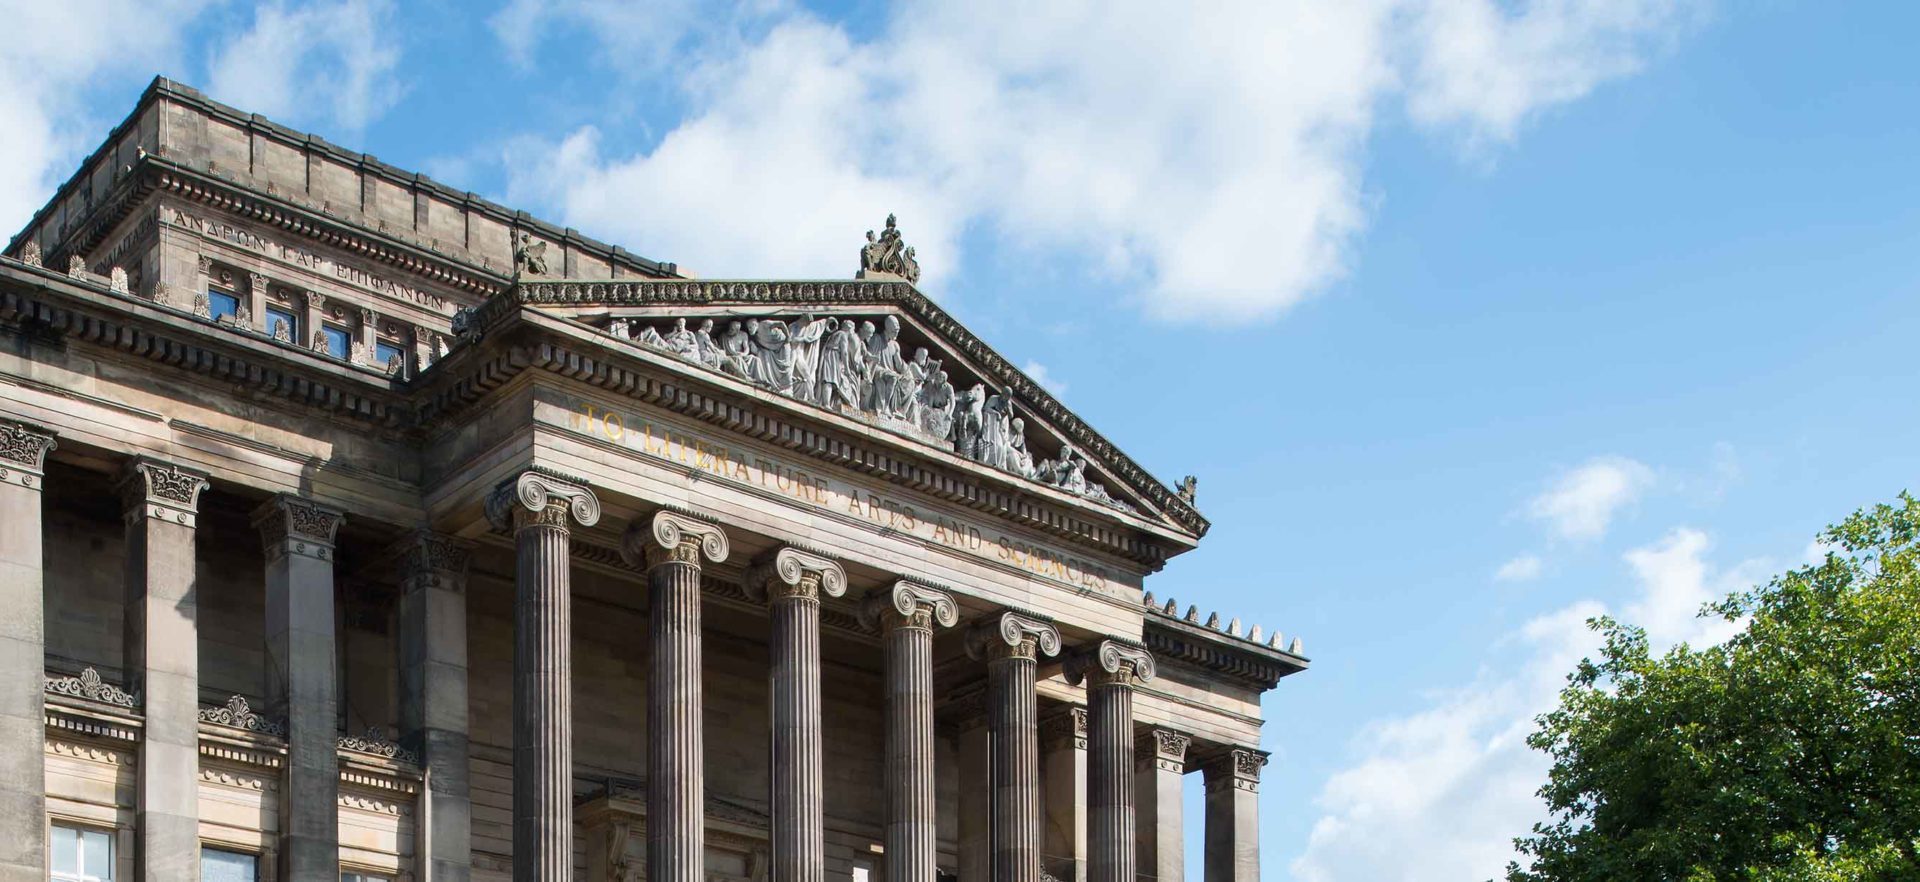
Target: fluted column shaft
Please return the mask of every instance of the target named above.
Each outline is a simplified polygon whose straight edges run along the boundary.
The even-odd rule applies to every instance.
[[[200,871],[198,831],[198,674],[196,538],[198,496],[209,484],[203,475],[143,457],[133,461],[121,485],[126,517],[126,665],[132,690],[143,695],[144,730],[136,769],[137,861],[144,879],[198,878]]]
[[[649,530],[636,523],[622,549],[629,557],[642,556],[648,571],[651,651],[648,681],[647,877],[654,882],[701,882],[704,878],[704,767],[701,620],[701,556],[718,561],[728,556],[725,535],[712,525],[666,511],[654,515]]]
[[[1088,812],[1089,877],[1094,882],[1135,882],[1136,870],[1134,752],[1132,701],[1135,682],[1152,678],[1154,670],[1152,659],[1143,649],[1107,640],[1088,654],[1077,658],[1068,673],[1085,683],[1088,712]]]
[[[969,654],[987,659],[987,708],[993,787],[992,834],[994,882],[1040,882],[1041,830],[1036,683],[1037,655],[1058,653],[1059,636],[1050,624],[1017,613],[1003,612],[975,625],[968,634]]]
[[[957,620],[957,605],[942,592],[903,582],[868,599],[867,616],[881,626],[885,659],[886,705],[885,789],[887,818],[884,839],[888,882],[933,882],[936,869],[936,829],[932,639],[935,623],[950,627]]]
[[[401,710],[402,741],[418,746],[426,769],[420,816],[419,856],[423,878],[439,882],[467,882],[471,875],[471,820],[468,707],[468,672],[466,606],[467,548],[451,538],[420,530],[401,543],[397,550],[402,566],[402,592],[400,606],[402,706]]]
[[[269,681],[268,712],[283,715],[287,722],[286,798],[282,818],[281,878],[293,882],[337,882],[339,871],[338,826],[338,702],[334,568],[334,537],[344,517],[342,512],[284,493],[263,504],[254,515],[266,556],[266,639],[270,668],[276,675]]]
[[[823,882],[825,873],[824,842],[824,784],[819,635],[820,595],[838,596],[844,592],[845,576],[836,563],[796,549],[782,548],[760,562],[747,574],[747,589],[769,604],[771,621],[769,682],[771,847],[771,882]]]
[[[539,472],[527,472],[501,485],[488,500],[488,515],[495,528],[512,532],[516,555],[513,676],[513,879],[517,882],[567,882],[572,879],[572,842],[573,824],[571,702],[570,532],[574,522],[587,527],[598,521],[599,503],[585,486]]]
[[[8,421],[0,421],[0,606],[7,614],[0,617],[0,878],[46,879],[47,873],[45,850],[44,697],[45,671],[43,508],[42,497],[44,456],[56,445],[52,432]]]

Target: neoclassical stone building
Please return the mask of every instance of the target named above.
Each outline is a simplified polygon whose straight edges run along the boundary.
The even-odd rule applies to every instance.
[[[1169,489],[914,288],[919,266],[892,220],[849,259],[849,281],[704,281],[159,81],[0,257],[0,880],[773,880],[779,882],[1182,878],[1184,829],[1203,824],[1208,882],[1256,880],[1262,693],[1306,666],[1299,644],[1152,598],[1145,580],[1207,532],[1188,481]],[[1181,816],[1186,782],[1205,789],[1203,818]]]

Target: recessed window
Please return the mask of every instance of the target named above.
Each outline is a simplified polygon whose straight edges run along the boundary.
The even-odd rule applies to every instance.
[[[341,871],[341,882],[392,882],[391,877],[387,876],[353,871]]]
[[[112,836],[108,831],[60,825],[52,825],[50,841],[51,879],[60,882],[109,882],[113,881]]]
[[[342,328],[324,324],[322,330],[326,352],[336,358],[345,359],[349,357],[351,346],[351,337],[348,331]]]
[[[258,857],[253,854],[206,847],[202,847],[202,882],[258,882]]]
[[[224,317],[232,317],[237,316],[239,309],[239,300],[235,295],[217,290],[209,290],[207,295],[211,319],[218,321]]]
[[[404,351],[399,345],[384,341],[376,341],[375,348],[375,360],[378,365],[385,366],[395,361],[401,361],[404,365]]]
[[[269,306],[266,311],[266,329],[269,335],[279,339],[294,341],[299,341],[297,317],[290,311]]]

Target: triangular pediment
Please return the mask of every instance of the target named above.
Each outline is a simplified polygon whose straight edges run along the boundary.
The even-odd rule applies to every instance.
[[[1198,538],[1208,527],[1187,496],[1156,480],[1039,385],[903,280],[866,279],[849,281],[523,280],[501,301],[529,305],[587,323],[632,346],[777,394],[798,406],[823,409],[1111,511],[1135,515]]]

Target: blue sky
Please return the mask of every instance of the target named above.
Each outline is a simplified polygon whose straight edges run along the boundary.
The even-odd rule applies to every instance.
[[[578,0],[477,3],[319,0],[262,7],[194,2],[4,3],[0,15],[50,39],[0,47],[0,224],[15,229],[159,71],[235,104],[709,276],[850,275],[861,232],[896,210],[937,298],[1165,480],[1194,472],[1213,533],[1149,584],[1157,594],[1302,637],[1315,666],[1270,695],[1262,822],[1266,878],[1307,881],[1487,879],[1536,817],[1541,762],[1519,744],[1572,661],[1592,644],[1580,621],[1602,610],[1647,624],[1660,642],[1718,637],[1687,614],[1701,602],[1804,560],[1818,527],[1909,487],[1920,458],[1911,355],[1920,331],[1920,129],[1911,41],[1920,13],[1907,4],[1734,3],[1432,0],[1206,6],[1021,4],[965,12],[916,4],[662,3],[642,7]]]

